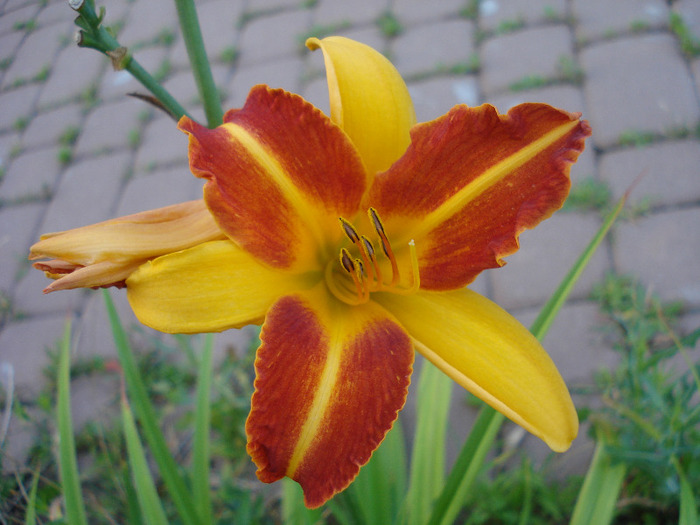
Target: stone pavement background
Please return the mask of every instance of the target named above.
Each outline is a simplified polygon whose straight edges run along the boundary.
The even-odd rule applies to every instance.
[[[664,299],[682,300],[686,307],[682,328],[700,326],[700,58],[684,51],[668,20],[676,12],[695,36],[700,38],[700,3],[696,0],[483,0],[477,3],[466,0],[202,0],[198,5],[207,50],[214,63],[214,75],[229,107],[241,106],[250,87],[261,82],[301,94],[325,111],[328,106],[320,53],[310,53],[302,48],[303,37],[335,32],[360,40],[386,53],[407,80],[420,121],[438,117],[455,104],[494,103],[502,112],[522,101],[540,101],[583,113],[595,131],[587,149],[571,172],[574,184],[591,179],[607,186],[618,199],[639,173],[646,174],[632,196],[632,208],[647,211],[619,224],[593,260],[544,343],[571,385],[589,381],[592,371],[614,359],[600,333],[597,306],[587,299],[592,286],[610,271],[633,274]],[[50,362],[45,349],[53,347],[69,317],[73,319],[75,358],[115,356],[100,294],[92,291],[61,292],[45,296],[40,292],[48,281],[26,261],[28,249],[41,233],[71,228],[121,215],[200,197],[202,184],[188,172],[186,140],[170,119],[124,94],[141,89],[125,72],[113,72],[104,55],[72,44],[74,14],[64,0],[0,0],[0,361],[13,366],[16,396],[29,405],[45,381],[42,371]],[[482,275],[474,286],[528,323],[602,223],[599,211],[562,212],[521,237],[522,247],[505,268]],[[178,29],[174,3],[167,0],[97,0],[107,8],[107,24],[120,23],[119,38],[148,71],[157,72],[169,90],[199,118],[203,116]],[[117,386],[102,379],[74,384],[74,399],[82,420],[98,414],[112,402]],[[25,428],[13,421],[5,462],[21,466],[28,441]],[[112,292],[126,323],[135,321],[121,292]],[[238,343],[245,337],[233,330],[218,337],[219,348]],[[585,440],[578,440],[570,454],[588,457]],[[461,442],[469,424],[455,423],[456,442]],[[392,36],[392,21],[398,21],[401,33]]]

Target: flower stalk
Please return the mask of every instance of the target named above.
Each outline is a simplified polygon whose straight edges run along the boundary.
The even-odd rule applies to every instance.
[[[96,49],[109,57],[115,70],[125,69],[130,73],[161,102],[163,108],[177,120],[187,113],[177,100],[153,78],[131,55],[125,47],[121,45],[108,29],[101,24],[104,17],[104,9],[100,9],[99,16],[96,12],[93,0],[70,0],[69,5],[80,14],[75,22],[81,29],[77,36],[78,46]]]
[[[195,6],[193,0],[175,0],[180,25],[188,55],[200,96],[203,102],[206,117],[209,128],[214,128],[223,122],[223,112],[218,91],[214,83],[209,62],[206,53]]]

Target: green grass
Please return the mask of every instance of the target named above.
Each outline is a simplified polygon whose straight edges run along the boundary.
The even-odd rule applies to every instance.
[[[693,35],[680,13],[672,12],[669,17],[669,22],[671,30],[676,36],[679,42],[682,51],[687,57],[692,58],[700,56],[700,39],[697,35]]]
[[[36,24],[36,20],[32,19],[31,20],[14,22],[13,29],[16,31],[23,31],[30,32],[36,29],[37,25]]]
[[[58,137],[58,144],[66,147],[71,146],[75,144],[80,134],[80,128],[73,126],[67,126],[64,130]]]
[[[404,29],[397,17],[390,11],[386,11],[376,20],[376,24],[384,36],[388,38],[393,38],[401,34]]]
[[[504,20],[499,23],[495,31],[496,34],[501,35],[513,32],[523,28],[525,25],[525,19],[522,17],[516,17],[516,18]]]
[[[479,8],[479,0],[467,0],[464,6],[460,9],[459,14],[460,17],[470,20],[475,20],[478,18]]]
[[[620,134],[618,141],[619,145],[624,146],[633,146],[639,148],[646,146],[654,142],[656,138],[655,133],[641,130],[628,130]]]
[[[233,46],[229,46],[223,50],[220,54],[219,59],[222,62],[227,64],[232,65],[236,63],[240,56],[240,51],[237,47]]]
[[[612,194],[611,190],[607,184],[596,179],[592,178],[587,178],[572,186],[570,193],[562,208],[562,211],[604,211],[608,210],[612,202]]]

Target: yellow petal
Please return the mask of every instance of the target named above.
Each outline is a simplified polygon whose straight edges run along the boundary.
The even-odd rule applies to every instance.
[[[30,259],[49,258],[59,259],[85,266],[107,260],[114,262],[141,260],[184,249],[200,243],[225,237],[217,225],[203,200],[196,200],[134,214],[62,232],[45,234],[30,249]]]
[[[258,262],[249,254],[229,240],[205,243],[184,251],[166,255],[145,263],[127,279],[127,294],[134,313],[141,322],[157,330],[170,333],[187,333],[216,332],[253,323],[260,323],[269,307],[280,296],[309,287],[314,275],[299,276],[274,270]]]
[[[467,289],[450,292],[421,292],[409,297],[377,293],[377,300],[396,316],[414,339],[416,349],[458,383],[521,426],[542,439],[556,452],[567,450],[578,432],[578,421],[575,409],[566,386],[555,366],[543,348],[524,326],[496,304],[482,296]]]
[[[307,39],[306,46],[313,50],[321,48],[324,55],[330,99],[331,119],[347,133],[359,151],[369,172],[374,173],[386,170],[404,153],[410,142],[409,131],[416,121],[414,108],[405,83],[396,69],[385,57],[370,47],[344,37],[334,36],[320,40],[316,38]]]

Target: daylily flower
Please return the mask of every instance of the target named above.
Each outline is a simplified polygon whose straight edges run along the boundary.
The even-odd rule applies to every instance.
[[[344,38],[333,37],[306,43],[324,52],[331,103],[330,119],[297,95],[263,86],[253,87],[243,108],[226,112],[223,125],[211,130],[183,117],[178,126],[189,135],[190,170],[205,181],[204,200],[225,239],[195,242],[191,247],[150,259],[126,278],[128,300],[141,322],[163,332],[192,333],[217,331],[262,322],[261,345],[257,352],[255,390],[247,424],[248,448],[262,481],[271,483],[287,475],[302,485],[307,506],[315,508],[349,485],[388,432],[405,402],[416,350],[471,392],[543,440],[555,451],[565,451],[577,434],[578,422],[567,388],[545,350],[519,322],[493,302],[465,288],[484,269],[502,266],[504,257],[518,250],[518,235],[551,215],[563,202],[569,190],[568,170],[581,151],[591,128],[577,116],[542,104],[523,104],[500,116],[489,104],[474,108],[458,106],[434,121],[416,125],[411,100],[403,80],[387,60],[369,47]]]

